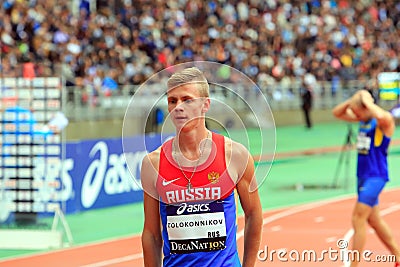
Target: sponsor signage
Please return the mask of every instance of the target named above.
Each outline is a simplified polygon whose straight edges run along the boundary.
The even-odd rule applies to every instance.
[[[143,197],[142,189],[140,183],[140,169],[143,158],[146,154],[161,145],[161,139],[160,135],[152,135],[144,137],[140,136],[124,139],[124,145],[130,151],[123,151],[123,143],[121,138],[107,139],[87,140],[74,143],[67,143],[67,150],[66,161],[64,164],[64,175],[68,181],[67,184],[72,184],[72,187],[65,194],[70,196],[66,200],[67,213],[131,203],[142,201]]]
[[[379,92],[380,99],[385,100],[397,100],[400,93],[400,73],[396,72],[383,72],[378,74]]]
[[[227,237],[223,201],[218,200],[207,203],[182,203],[175,205],[166,205],[166,210],[167,216],[166,227],[168,234],[170,245],[171,253],[181,254],[197,252],[205,252],[225,249],[226,235]]]
[[[66,143],[66,153],[65,158],[51,161],[40,158],[34,158],[34,181],[32,185],[38,190],[31,197],[40,201],[43,207],[35,208],[40,212],[45,206],[63,203],[62,207],[66,213],[73,213],[93,209],[138,202],[143,201],[143,194],[140,182],[140,169],[143,158],[146,154],[160,146],[162,137],[157,134],[146,136],[137,136],[124,139],[124,146],[129,151],[123,150],[123,143],[121,138],[86,140]],[[8,179],[6,183],[0,183],[3,193],[0,197],[0,205],[2,209],[0,221],[5,221],[10,213],[15,211],[11,201],[15,196],[5,193],[8,189],[16,186],[13,179]],[[25,168],[19,168],[20,175],[25,175]],[[13,153],[11,148],[9,154]]]

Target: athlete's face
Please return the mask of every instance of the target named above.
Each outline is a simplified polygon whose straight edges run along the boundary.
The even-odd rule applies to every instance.
[[[171,119],[177,129],[184,131],[193,129],[202,124],[204,125],[204,114],[208,111],[210,102],[208,98],[201,96],[198,87],[200,85],[193,83],[189,83],[169,90],[167,94],[168,104],[168,110],[170,114]]]

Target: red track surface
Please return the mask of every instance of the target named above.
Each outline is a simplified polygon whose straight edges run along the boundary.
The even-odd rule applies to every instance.
[[[260,249],[264,251],[257,262],[256,266],[345,266],[340,259],[340,251],[337,245],[337,241],[344,238],[346,234],[351,229],[350,218],[355,198],[346,198],[319,202],[266,212],[264,216],[263,237]],[[0,267],[54,267],[97,267],[104,266],[119,267],[131,266],[139,267],[143,265],[141,250],[140,235],[89,245],[75,247],[32,256],[0,261]],[[400,243],[400,232],[398,228],[400,220],[400,189],[385,191],[380,200],[381,211],[386,221],[392,229],[396,238]],[[395,266],[392,262],[380,263],[375,261],[378,256],[387,256],[389,252],[382,245],[373,233],[369,233],[365,250],[372,250],[370,258],[373,262],[367,263],[363,260],[361,266]],[[238,235],[239,253],[242,254],[243,240],[243,218],[240,218]],[[321,254],[324,250],[331,251],[331,257],[326,253],[323,260],[312,261],[308,260],[308,256],[315,252],[316,258],[321,258]],[[280,249],[284,249],[288,252],[279,259],[277,254]],[[292,260],[296,253],[301,256],[298,261]],[[305,260],[301,259],[302,254],[306,255]],[[347,236],[347,241],[351,239],[351,234]]]

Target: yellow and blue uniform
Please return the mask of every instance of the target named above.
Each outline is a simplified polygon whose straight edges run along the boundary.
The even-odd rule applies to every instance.
[[[389,179],[387,157],[389,144],[391,139],[383,134],[383,133],[377,126],[377,121],[375,118],[365,122],[360,122],[359,130],[357,140],[358,161],[357,166],[358,188],[358,201],[372,207],[378,204],[378,198],[386,183]]]

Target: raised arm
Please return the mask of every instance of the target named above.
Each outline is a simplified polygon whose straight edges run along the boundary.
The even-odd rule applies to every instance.
[[[144,264],[147,267],[155,267],[161,266],[162,252],[161,253],[162,245],[161,226],[159,208],[159,203],[155,186],[157,177],[158,164],[157,155],[159,155],[154,153],[144,157],[141,170],[141,181],[144,192],[144,225],[142,235],[142,241]]]
[[[333,108],[332,112],[335,117],[342,120],[350,122],[357,122],[358,120],[356,116],[354,114],[350,107],[352,100],[352,98],[350,98],[345,101],[339,104]]]
[[[232,163],[239,167],[238,174],[240,175],[237,185],[237,190],[245,216],[244,241],[243,267],[253,267],[255,264],[261,240],[262,224],[263,220],[262,215],[262,209],[257,188],[253,183],[256,183],[253,159],[246,149],[241,144],[233,143]]]

